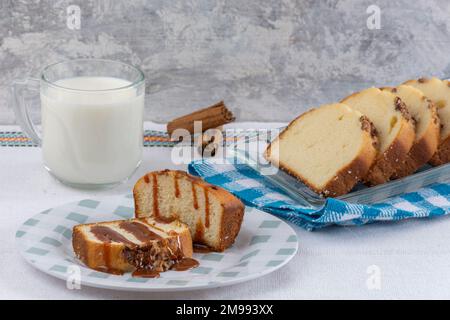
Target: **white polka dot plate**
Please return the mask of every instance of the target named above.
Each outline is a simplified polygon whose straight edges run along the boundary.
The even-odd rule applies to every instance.
[[[193,254],[200,263],[199,267],[186,271],[170,271],[162,273],[160,277],[152,279],[132,277],[130,273],[119,276],[95,271],[86,267],[74,256],[72,248],[72,227],[77,224],[131,218],[134,212],[132,195],[96,199],[87,199],[49,209],[35,215],[23,223],[16,233],[17,247],[24,258],[36,268],[48,274],[67,281],[69,285],[81,285],[120,290],[141,291],[176,291],[218,287],[239,283],[263,276],[280,268],[291,260],[298,250],[297,236],[293,229],[285,222],[269,214],[247,206],[241,230],[233,246],[222,253]]]

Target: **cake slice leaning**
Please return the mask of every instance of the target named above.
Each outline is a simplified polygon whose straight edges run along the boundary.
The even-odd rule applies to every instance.
[[[371,124],[365,116],[344,104],[337,103],[325,105],[307,112],[301,115],[290,123],[269,145],[264,154],[265,158],[274,165],[285,171],[303,182],[317,193],[327,197],[336,197],[347,193],[365,176],[372,165],[377,153],[376,146],[377,139]]]
[[[440,136],[440,124],[436,108],[432,101],[427,98],[420,90],[408,85],[401,85],[395,88],[383,88],[382,90],[391,92],[399,97],[403,101],[414,121],[416,133],[414,143],[407,156],[402,167],[398,167],[392,178],[399,178],[407,176],[413,173],[428,162],[437,150]]]
[[[222,251],[231,246],[234,242],[239,232],[243,218],[245,208],[242,202],[229,192],[219,187],[210,184],[197,177],[191,175],[183,171],[173,170],[166,170],[148,173],[137,181],[133,189],[136,217],[152,217],[169,220],[177,219],[186,224],[189,228],[194,243],[204,245],[215,251]]]
[[[440,122],[440,139],[438,149],[429,162],[431,164],[435,166],[450,162],[450,86],[447,80],[441,80],[437,78],[419,78],[421,79],[405,81],[405,84],[412,86],[422,91],[424,95],[432,101],[436,107]]]
[[[178,221],[168,222],[159,221],[152,218],[122,220],[78,225],[73,228],[73,237],[72,242],[75,255],[87,266],[98,271],[116,274],[122,274],[129,271],[134,271],[139,275],[158,276],[160,272],[166,271],[184,259],[192,257],[193,250],[191,237],[187,226]]]
[[[395,173],[401,169],[414,142],[415,138],[415,131],[414,124],[408,111],[401,99],[390,92],[382,91],[377,88],[369,88],[346,97],[342,102],[365,115],[372,122],[375,127],[379,140],[377,157],[364,180],[369,185],[377,185],[388,181]]]

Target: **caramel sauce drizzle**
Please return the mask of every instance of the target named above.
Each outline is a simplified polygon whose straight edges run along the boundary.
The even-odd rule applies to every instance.
[[[93,235],[99,240],[108,243],[113,242],[117,242],[126,244],[132,247],[136,247],[136,244],[130,241],[126,238],[116,231],[106,226],[105,226],[96,225],[92,226],[90,230]]]
[[[93,235],[99,240],[103,242],[103,257],[105,265],[104,268],[99,268],[98,272],[99,271],[105,272],[113,274],[117,274],[119,275],[124,273],[111,267],[111,242],[117,242],[126,244],[134,248],[137,245],[127,239],[117,232],[108,227],[104,226],[93,225],[90,230]]]
[[[132,272],[132,277],[151,278],[159,278],[161,273],[155,270],[141,269],[136,269],[136,270]]]
[[[116,275],[123,275],[124,272],[120,270],[115,269],[111,267],[111,252],[112,248],[110,243],[104,242],[103,245],[103,255],[105,266],[97,268],[96,270],[102,272],[104,272]]]
[[[175,263],[171,268],[171,270],[180,271],[185,271],[190,269],[195,268],[199,266],[199,262],[197,260],[190,258],[185,257]]]
[[[205,186],[203,189],[204,189],[205,205],[205,227],[208,228],[209,228],[210,223],[210,219],[209,218],[210,214],[209,197],[208,190]]]
[[[156,217],[156,216],[152,218],[156,221],[156,222],[164,224],[169,224],[176,220],[176,218],[172,217],[166,217],[160,216]],[[152,227],[159,229],[157,227],[153,226]],[[161,229],[161,231],[165,231],[163,230]]]
[[[155,217],[159,217],[160,216],[158,202],[158,183],[157,176],[156,174],[152,174],[153,186],[152,195],[153,193],[153,213]]]
[[[144,176],[144,180],[148,185],[149,181],[150,183],[148,175],[146,175]]]
[[[204,238],[204,226],[200,219],[197,221],[196,230],[193,241],[199,242],[203,242]]]
[[[182,257],[183,255],[183,246],[180,235],[178,234],[177,233],[176,239],[178,246],[178,255],[179,253]]]
[[[191,185],[193,197],[193,206],[195,210],[196,208],[196,211],[199,207],[198,200],[196,192],[195,185],[192,181],[191,184]]]
[[[179,271],[184,271],[189,270],[195,268],[199,266],[199,262],[196,259],[184,257],[176,262],[171,266],[170,270]],[[132,277],[153,278],[159,278],[160,276],[160,272],[155,270],[142,269],[138,269],[132,272]]]
[[[144,225],[138,222],[136,222],[124,221],[119,224],[119,227],[124,230],[132,234],[139,240],[143,242],[146,242],[154,240],[158,240],[163,239],[161,236],[154,232]]]
[[[203,245],[195,244],[193,246],[193,252],[196,253],[208,253],[213,252],[213,250],[207,246]]]
[[[176,198],[180,198],[180,192],[179,185],[178,176],[179,175],[175,174],[174,179],[175,196]]]

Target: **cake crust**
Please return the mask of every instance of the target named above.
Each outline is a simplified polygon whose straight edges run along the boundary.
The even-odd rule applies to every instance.
[[[315,192],[325,197],[335,197],[343,195],[349,192],[361,178],[369,169],[376,153],[371,154],[368,152],[360,155],[349,164],[338,172],[334,179],[328,182],[323,189],[318,189],[307,180],[307,179],[296,173],[287,166],[279,164],[279,168],[289,174],[295,177],[306,185]]]
[[[221,240],[218,244],[214,249],[217,251],[221,252],[230,247],[234,242],[240,230],[243,219],[245,207],[240,200],[236,201],[237,198],[230,193],[226,191],[215,186],[209,187],[216,192],[216,196],[221,199],[222,212],[222,219],[220,233],[220,238]]]
[[[438,149],[432,157],[429,162],[431,165],[436,166],[442,165],[450,162],[450,135],[449,137],[440,143]]]

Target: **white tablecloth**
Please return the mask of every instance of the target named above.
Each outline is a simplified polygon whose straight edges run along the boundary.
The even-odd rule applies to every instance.
[[[21,223],[34,214],[49,208],[88,197],[103,196],[130,192],[135,181],[146,172],[166,168],[185,169],[184,165],[178,168],[169,162],[171,148],[145,147],[143,164],[127,183],[111,190],[95,191],[85,191],[69,188],[55,181],[42,166],[40,149],[35,147],[0,147],[0,299],[274,299],[349,298],[363,299],[372,298],[450,298],[450,217],[444,217],[427,220],[416,220],[394,223],[381,223],[360,227],[334,227],[310,233],[295,226],[299,240],[299,253],[289,264],[277,271],[262,278],[241,284],[221,288],[175,293],[134,293],[83,287],[79,290],[67,290],[65,282],[40,272],[24,261],[15,249],[15,232]],[[236,124],[240,127],[272,127],[280,124],[246,124]],[[18,128],[0,126],[0,131],[13,130]],[[159,125],[146,124],[148,128],[165,128]]]

